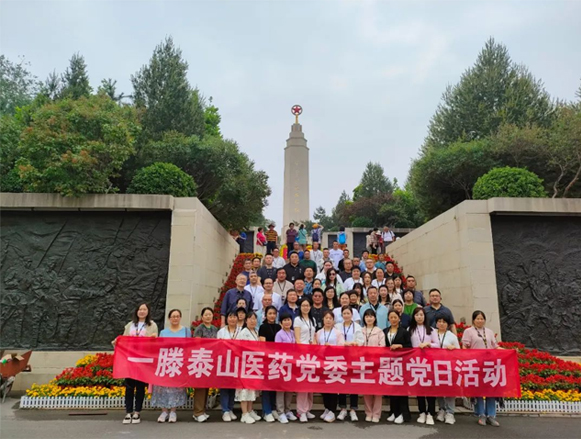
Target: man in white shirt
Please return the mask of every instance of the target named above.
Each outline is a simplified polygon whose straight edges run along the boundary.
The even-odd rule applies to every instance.
[[[288,291],[294,288],[292,283],[286,280],[286,272],[284,268],[279,268],[277,271],[277,278],[275,282],[274,281],[273,291],[277,293],[281,296],[283,303],[286,298],[286,295]]]
[[[259,309],[255,310],[257,315],[258,325],[261,325],[265,320],[266,316],[265,309],[269,306],[274,306],[273,302],[273,298],[272,294],[264,293],[261,300],[261,306],[259,306]]]
[[[333,266],[336,270],[340,270],[338,265],[340,260],[342,260],[344,256],[343,251],[339,248],[339,244],[338,241],[334,241],[333,244],[333,248],[330,250],[329,255],[330,258],[333,262]]]
[[[256,271],[250,271],[249,278],[250,282],[246,285],[245,290],[249,292],[252,296],[254,305],[256,308],[256,305],[260,305],[260,299],[258,299],[258,294],[262,294],[264,291],[263,287],[260,284],[258,275]]]
[[[381,234],[383,239],[383,252],[386,252],[387,246],[391,244],[395,239],[395,234],[390,230],[388,226],[385,226]]]
[[[363,281],[360,275],[361,274],[361,270],[358,266],[354,266],[351,270],[352,277],[348,278],[344,283],[344,291],[348,291],[353,289],[354,284],[358,283],[362,285],[363,285]]]
[[[272,265],[277,269],[284,267],[285,264],[286,266],[286,261],[280,255],[280,250],[276,247],[273,251],[273,260]]]
[[[266,278],[263,282],[263,292],[257,294],[257,302],[254,302],[254,306],[255,310],[259,310],[264,297],[267,296],[271,296],[270,300],[272,305],[278,310],[282,306],[283,302],[281,295],[273,291],[274,283],[271,278]]]
[[[366,269],[365,271],[370,273],[372,275],[372,279],[376,278],[375,277],[375,271],[376,269],[374,260],[370,258],[368,258],[365,263],[366,267]]]
[[[311,258],[317,265],[317,269],[319,272],[322,268],[323,262],[323,253],[320,249],[319,250],[320,246],[319,242],[313,242],[312,249],[310,253],[311,254]]]

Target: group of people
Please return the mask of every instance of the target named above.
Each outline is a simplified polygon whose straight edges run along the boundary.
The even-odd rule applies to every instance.
[[[394,272],[394,264],[380,255],[377,262],[369,257],[367,251],[359,258],[350,259],[348,249],[340,250],[338,242],[333,242],[333,249],[323,249],[320,261],[310,256],[320,251],[313,244],[313,250],[299,248],[290,252],[288,261],[281,260],[276,247],[261,260],[257,258],[244,260],[244,271],[236,277],[236,286],[227,292],[222,301],[220,330],[212,325],[213,309],[202,309],[202,322],[191,335],[189,328],[181,326],[181,311],[173,310],[168,314],[169,326],[159,333],[160,337],[194,337],[286,343],[344,346],[354,350],[359,346],[375,347],[393,350],[409,348],[432,349],[499,349],[493,331],[485,327],[486,317],[482,311],[474,311],[472,318],[473,326],[465,331],[459,344],[452,311],[441,303],[442,293],[436,288],[430,289],[427,304],[422,292],[417,290],[415,278],[409,274],[405,280]],[[308,422],[313,418],[313,392],[296,392],[296,415],[291,408],[293,392],[258,391],[247,389],[219,389],[223,421],[230,422],[237,419],[234,410],[235,402],[240,402],[242,423],[252,424],[259,421],[287,423],[293,421]],[[325,422],[350,420],[358,421],[359,395],[323,394],[324,411],[320,417]],[[455,399],[418,396],[419,422],[431,425],[438,421],[454,425]],[[176,422],[176,408],[185,403],[185,389],[154,386],[151,405],[163,409],[157,422]],[[123,423],[139,422],[146,384],[132,379],[126,379],[126,416]],[[124,336],[157,336],[158,332],[147,305],[141,304],[125,328]],[[387,421],[399,424],[411,421],[408,396],[390,396]],[[476,409],[479,424],[498,426],[495,398],[477,398]],[[380,422],[383,399],[382,395],[363,395],[365,421],[375,423]],[[209,417],[206,410],[208,389],[194,389],[194,420],[204,423]],[[261,392],[262,416],[257,413],[253,405]]]

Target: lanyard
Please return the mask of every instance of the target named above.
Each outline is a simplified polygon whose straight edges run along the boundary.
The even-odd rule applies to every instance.
[[[443,348],[443,346],[447,333],[447,332],[443,334],[441,338],[440,339],[440,335],[438,332],[438,338],[440,342],[440,348]]]
[[[368,346],[370,336],[371,336],[373,332],[373,328],[372,327],[371,331],[367,332],[367,328],[365,332],[366,344],[364,345]]]
[[[283,330],[288,343],[294,343],[296,342],[294,334],[292,331],[289,331]],[[290,336],[289,334],[290,332]]]
[[[343,330],[345,341],[347,341],[347,336],[352,327],[353,327],[354,323],[352,321],[349,326],[348,326],[346,331],[345,329],[345,325],[343,325]],[[352,331],[353,333],[354,336],[354,327]]]
[[[236,330],[234,331],[234,335],[232,335],[233,333],[228,328],[228,332],[230,336],[230,339],[236,339],[238,335],[239,331],[239,327],[237,326]]]
[[[256,341],[258,341],[258,337],[256,333],[256,330],[249,330],[250,333]]]
[[[304,324],[308,327],[309,337],[309,343],[311,343],[312,339],[312,337],[311,332],[313,328],[311,319],[307,324],[307,322],[302,316],[300,317]]]
[[[487,329],[483,328],[483,333],[481,334],[479,330],[475,328],[478,335],[483,341],[486,349],[488,348],[486,336],[486,330]]]
[[[326,345],[329,341],[330,337],[333,330],[334,329],[331,329],[328,334],[329,335],[325,335],[328,333],[324,330],[323,331],[323,337]]]
[[[416,333],[418,334],[418,339],[420,339],[420,342],[423,343],[424,343],[425,338],[426,334],[426,330],[423,326],[422,328],[423,332],[421,338],[421,340],[419,335],[420,329],[419,325],[416,329]]]
[[[136,334],[135,336],[139,337],[141,333],[144,329],[145,329],[146,325],[144,321],[142,325],[140,328],[139,323],[136,323],[135,326],[135,330]]]

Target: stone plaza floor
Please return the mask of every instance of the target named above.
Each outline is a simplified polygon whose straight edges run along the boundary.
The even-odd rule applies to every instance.
[[[178,411],[178,422],[174,424],[156,424],[158,411],[147,410],[142,413],[142,423],[137,425],[122,425],[123,412],[119,410],[74,412],[69,410],[50,411],[38,410],[18,410],[18,399],[8,398],[5,403],[0,405],[0,438],[5,439],[63,439],[134,438],[138,439],[161,438],[219,438],[223,439],[246,438],[258,439],[281,438],[306,439],[312,438],[355,439],[380,439],[460,438],[464,439],[511,438],[531,439],[536,438],[555,438],[564,439],[581,437],[581,417],[499,416],[500,428],[477,426],[475,417],[467,414],[458,415],[456,424],[452,426],[438,423],[434,426],[421,425],[414,422],[401,425],[388,424],[383,418],[380,424],[341,422],[327,424],[317,419],[306,424],[295,422],[284,425],[277,423],[268,424],[262,421],[252,425],[243,424],[238,421],[223,423],[219,411],[212,411],[210,420],[202,424],[193,421],[189,411]]]

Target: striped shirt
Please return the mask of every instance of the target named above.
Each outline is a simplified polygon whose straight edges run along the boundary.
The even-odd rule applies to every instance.
[[[278,235],[276,231],[274,230],[269,230],[265,232],[265,235],[268,242],[276,242],[277,240]]]

